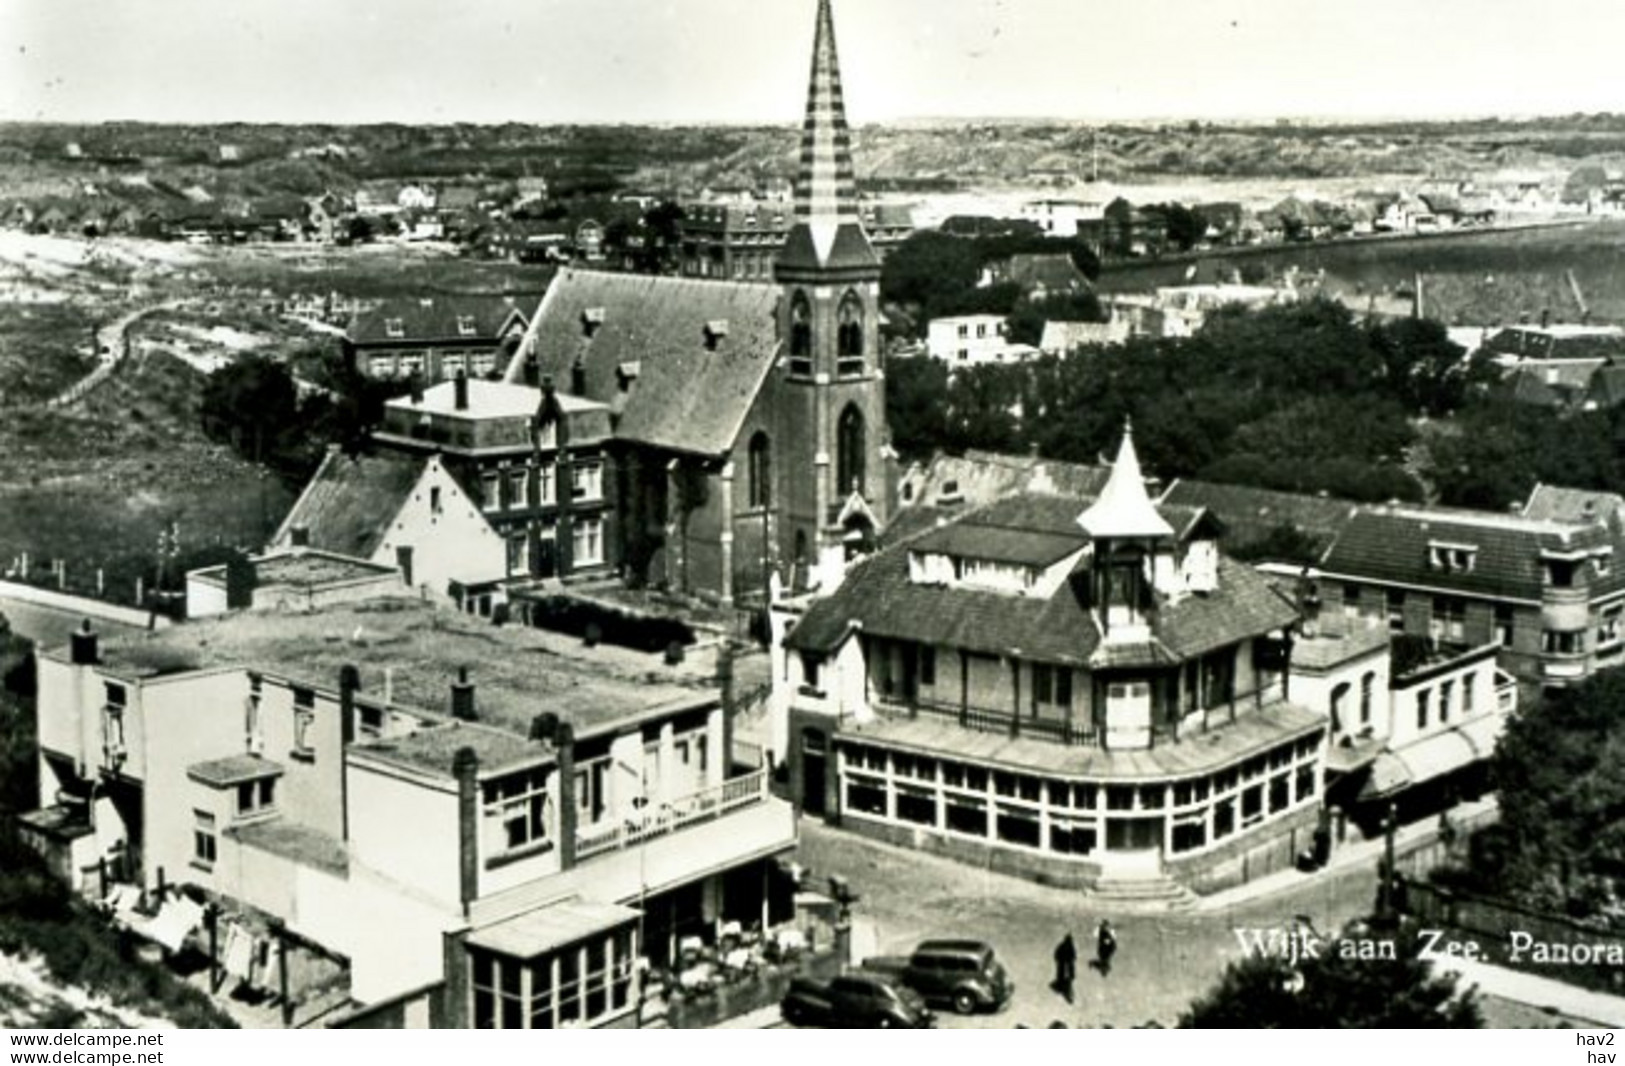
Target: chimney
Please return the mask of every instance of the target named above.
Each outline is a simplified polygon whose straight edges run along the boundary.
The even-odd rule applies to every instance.
[[[464,721],[473,721],[477,719],[475,699],[475,687],[468,679],[468,669],[466,665],[459,667],[458,680],[451,685],[451,712],[454,718]]]
[[[478,877],[480,858],[478,851],[479,823],[478,756],[471,747],[462,747],[455,752],[452,762],[452,771],[458,786],[459,868],[460,898],[466,912],[468,907],[479,895]]]
[[[579,357],[572,363],[571,369],[570,394],[583,398],[586,394],[586,373],[584,363]]]
[[[301,523],[293,525],[289,531],[290,546],[300,548],[309,547],[309,526]]]
[[[87,618],[82,621],[81,628],[70,636],[70,662],[74,665],[94,665],[99,663],[99,639],[97,633],[93,630],[91,620]]]
[[[1540,325],[1542,329],[1549,328],[1551,319],[1551,312],[1549,307],[1542,308],[1540,319]]]
[[[409,375],[410,396],[409,396],[411,404],[417,406],[423,404],[423,390],[421,381],[415,371]]]
[[[720,695],[721,729],[720,745],[721,775],[726,780],[733,768],[733,748],[734,718],[736,707],[736,691],[734,671],[734,653],[732,643],[725,638],[718,648],[716,668]]]
[[[454,378],[454,409],[460,411],[466,411],[468,407],[468,382],[466,374],[463,370],[459,369]]]
[[[353,742],[356,734],[356,713],[355,694],[361,687],[359,668],[353,664],[344,664],[339,671],[339,697],[341,720],[341,736],[343,744],[347,746]]]
[[[577,797],[575,793],[575,776],[573,727],[568,721],[559,721],[554,733],[554,744],[558,764],[559,782],[559,862],[561,871],[571,870],[575,865],[577,818]]]

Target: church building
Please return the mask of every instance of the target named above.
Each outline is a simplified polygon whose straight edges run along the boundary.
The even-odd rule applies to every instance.
[[[630,581],[654,583],[724,601],[759,600],[775,571],[794,589],[818,586],[855,553],[865,551],[889,518],[891,464],[878,336],[880,263],[861,222],[829,0],[819,1],[792,224],[770,283],[641,276],[566,269],[552,282],[506,375],[510,383],[540,385],[550,381],[562,393],[609,406],[611,437],[606,443],[606,491],[613,494],[612,562]]]

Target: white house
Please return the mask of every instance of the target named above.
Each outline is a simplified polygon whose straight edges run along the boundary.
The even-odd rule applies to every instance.
[[[993,363],[1019,362],[1034,357],[1039,351],[1031,345],[1013,344],[1007,339],[1007,324],[1004,316],[989,314],[972,314],[932,319],[928,325],[927,350],[929,356],[955,367]]]

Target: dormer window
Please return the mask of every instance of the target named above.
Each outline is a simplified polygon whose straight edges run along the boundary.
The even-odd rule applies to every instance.
[[[605,321],[606,310],[602,307],[586,308],[582,313],[581,319],[583,334],[585,338],[592,338]]]
[[[386,335],[391,338],[400,338],[404,337],[404,327],[403,320],[399,318],[390,318],[385,321]]]
[[[457,331],[459,336],[474,336],[476,332],[476,328],[474,318],[469,315],[459,315],[457,318]]]
[[[1602,548],[1592,558],[1592,564],[1595,573],[1600,576],[1609,574],[1611,570],[1611,562],[1612,548]]]
[[[960,486],[956,478],[943,482],[938,494],[938,502],[942,504],[954,504],[962,501],[963,497],[960,490]]]
[[[1446,573],[1466,573],[1473,571],[1476,561],[1477,547],[1473,545],[1429,541],[1429,567],[1434,570]]]
[[[705,324],[703,332],[704,342],[706,349],[712,351],[716,351],[721,340],[727,336],[729,329],[728,321],[724,319],[710,320]]]

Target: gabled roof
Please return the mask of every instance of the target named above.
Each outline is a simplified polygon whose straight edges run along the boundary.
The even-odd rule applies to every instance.
[[[294,528],[302,526],[307,531],[309,547],[345,556],[366,559],[377,550],[389,528],[424,472],[425,460],[390,454],[349,456],[330,450],[273,539],[278,543],[287,539]]]
[[[572,368],[579,359],[584,375],[586,397],[620,409],[616,432],[619,438],[690,453],[715,456],[728,452],[777,357],[777,286],[565,269],[560,272],[540,304],[522,350],[534,352],[539,373],[562,386],[572,381]],[[621,390],[619,368],[637,362],[640,373],[624,395]],[[715,348],[707,346],[707,326],[727,321],[726,336],[715,336]],[[509,380],[523,373],[523,358],[510,365]],[[596,319],[588,336],[588,318]]]
[[[1601,524],[1580,525],[1499,513],[1398,508],[1359,508],[1322,558],[1321,569],[1330,576],[1538,603],[1544,586],[1542,552],[1565,554],[1612,547],[1615,539]],[[1470,569],[1443,570],[1431,566],[1431,548],[1434,543],[1472,547],[1474,558]],[[1593,593],[1623,587],[1620,567],[1611,567],[1609,575],[1592,584]]]
[[[1174,482],[1161,496],[1158,504],[1202,507],[1208,509],[1222,521],[1230,535],[1227,544],[1245,544],[1262,539],[1278,527],[1289,526],[1315,541],[1317,550],[1324,550],[1354,514],[1357,505],[1346,500],[1195,480],[1180,479]]]
[[[515,322],[521,327],[528,325],[528,319],[515,298],[506,296],[437,295],[433,297],[385,300],[378,307],[357,314],[346,335],[352,342],[397,344],[428,340],[481,338],[494,341]],[[465,333],[459,326],[464,319],[473,326],[473,334]],[[390,329],[391,322],[399,323],[399,336]]]

